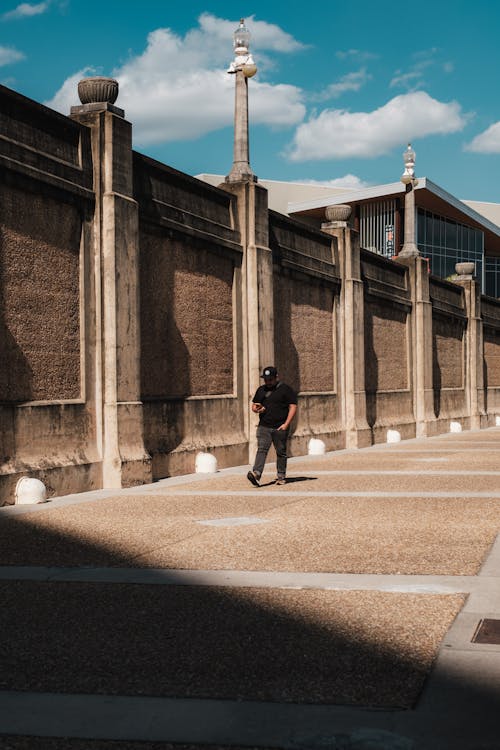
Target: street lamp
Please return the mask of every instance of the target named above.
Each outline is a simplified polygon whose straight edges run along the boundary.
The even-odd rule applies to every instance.
[[[415,178],[415,152],[409,143],[403,155],[405,169],[400,179],[402,183],[406,186],[405,203],[404,232],[404,244],[398,257],[419,257],[419,251],[415,241],[415,200],[414,189],[418,183],[418,179]]]
[[[254,76],[257,71],[257,67],[249,50],[251,36],[245,24],[245,19],[241,19],[238,27],[233,35],[234,58],[227,72],[235,75],[234,146],[234,156],[232,168],[226,178],[226,182],[257,181],[257,177],[253,174],[249,162],[248,110],[248,79]]]
[[[235,58],[231,63],[228,72],[234,74],[240,69],[246,78],[253,77],[257,71],[257,67],[249,51],[251,35],[245,24],[245,20],[240,18],[240,23],[233,35],[233,43]]]
[[[407,185],[411,183],[415,180],[415,172],[414,168],[416,155],[410,143],[409,143],[403,155],[403,159],[405,166],[405,170],[403,174],[400,179],[403,184]]]

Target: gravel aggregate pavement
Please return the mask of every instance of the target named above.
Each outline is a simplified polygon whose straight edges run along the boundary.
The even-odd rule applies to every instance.
[[[158,587],[120,584],[42,583],[0,581],[0,629],[11,634],[0,658],[0,690],[139,695],[289,702],[357,704],[380,707],[408,707],[413,705],[436,656],[440,642],[463,604],[463,595],[417,595],[375,592],[224,588],[189,586]],[[43,637],[33,639],[34,626]]]
[[[150,567],[287,571],[448,575],[472,575],[478,571],[500,528],[500,499],[476,498],[397,498],[287,496],[285,487],[281,493],[264,496],[252,491],[244,496],[163,495],[159,496],[133,495],[63,508],[48,509],[42,513],[2,519],[0,523],[0,565],[22,565]],[[201,525],[200,521],[227,517],[267,519],[268,523],[226,527]]]
[[[500,532],[500,430],[493,429],[290,460],[288,484],[274,486],[275,466],[267,464],[263,489],[253,488],[246,479],[247,467],[239,467],[210,476],[175,478],[144,487],[62,498],[48,505],[0,510],[0,564],[12,572],[0,581],[0,627],[4,635],[0,658],[0,699],[22,707],[11,723],[0,716],[0,750],[198,750],[201,735],[192,732],[192,701],[211,729],[206,750],[237,750],[260,739],[260,750],[271,750],[276,710],[340,711],[348,723],[334,735],[345,739],[378,723],[390,732],[397,724],[417,736],[422,715],[431,749],[480,749],[461,743],[465,729],[453,730],[457,717],[472,737],[476,715],[489,722],[488,736],[497,736],[498,685],[500,680],[499,646],[471,643],[481,617],[499,618],[500,546],[494,543]],[[93,737],[92,708],[79,698],[101,705],[105,695],[102,722],[113,721],[107,701],[139,701],[147,714],[153,698],[171,703],[172,716],[177,716],[182,698],[188,704],[173,745],[169,713],[162,729],[166,742],[108,741],[34,736],[54,731],[45,716],[64,717],[59,733]],[[247,710],[273,714],[269,727],[248,733],[244,717],[229,730],[234,744],[227,745],[224,700]],[[376,574],[368,587],[351,580],[340,588],[299,579],[301,573]],[[86,727],[62,709],[57,696],[87,712]],[[134,568],[135,582],[109,582],[110,569]],[[142,569],[168,570],[169,585],[152,585]],[[317,748],[332,748],[336,738],[316,735],[304,713],[297,725],[311,726]],[[146,726],[127,734],[103,733],[104,737],[158,738]],[[284,574],[267,583],[257,576],[244,583],[251,571]],[[441,746],[432,729],[439,722],[451,741]],[[68,580],[57,567],[69,567],[81,580]],[[34,709],[35,721],[25,718],[26,697]],[[417,579],[410,576],[460,576],[464,579]],[[292,713],[278,731],[286,737]],[[208,583],[210,571],[220,571],[221,577]],[[432,710],[433,700],[441,706],[439,715]]]

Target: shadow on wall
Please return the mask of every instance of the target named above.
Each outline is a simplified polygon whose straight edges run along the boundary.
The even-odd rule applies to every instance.
[[[395,407],[385,397],[387,393],[393,400],[395,396],[405,396],[409,391],[408,369],[407,310],[397,304],[389,305],[385,301],[369,299],[364,306],[364,338],[366,403],[368,424],[372,427],[387,417],[402,419],[410,417],[411,406],[405,406],[395,411]]]
[[[158,227],[148,226],[148,233],[140,232],[140,301],[141,351],[140,363],[141,381],[141,399],[144,404],[144,439],[146,449],[153,458],[153,468],[157,454],[168,454],[181,444],[184,438],[185,414],[185,398],[191,393],[189,353],[180,330],[177,325],[174,304],[175,283],[173,261],[164,245],[166,231]],[[169,474],[164,472],[156,475],[153,469],[155,479]]]
[[[0,359],[1,363],[0,370],[0,403],[13,404],[32,400],[33,390],[33,372],[27,360],[5,322],[4,313],[1,297],[1,285],[0,287]]]
[[[187,201],[186,186],[179,186],[171,174],[155,176],[154,170],[140,168],[134,190],[139,199],[140,211],[139,239],[140,245],[141,344],[141,398],[144,404],[146,448],[153,457],[154,477],[169,476],[169,461],[176,463],[177,471],[183,460],[178,450],[176,458],[170,455],[182,444],[189,444],[189,449],[212,441],[215,430],[212,418],[215,408],[208,409],[206,398],[233,393],[233,326],[234,322],[233,299],[234,267],[237,261],[224,246],[189,231],[190,222],[205,215],[203,211],[219,211],[219,205],[203,204],[196,208],[195,214],[185,215],[181,209],[175,213],[176,228],[171,226],[173,196],[180,195]]]
[[[10,329],[6,307],[7,302],[5,293],[6,283],[6,275],[5,260],[3,250],[3,233],[0,229],[0,363],[0,402],[14,403],[31,400],[33,392],[33,372],[27,360]]]
[[[282,380],[299,393],[302,387],[300,375],[299,355],[293,340],[292,329],[292,304],[291,293],[294,288],[292,284],[284,282],[289,281],[288,276],[282,276],[283,268],[277,274],[275,270],[273,287],[274,295],[274,330],[275,352],[275,365]],[[297,424],[297,416],[292,421],[289,432],[290,438],[294,434]],[[262,363],[263,367],[267,363]]]
[[[433,321],[432,332],[432,368],[433,390],[433,400],[434,414],[437,419],[440,415],[441,407],[441,399],[442,379],[441,368],[439,363],[438,354],[437,335]]]
[[[374,345],[373,332],[373,316],[367,306],[365,306],[364,341],[365,373],[366,414],[367,422],[370,427],[373,427],[377,420],[377,395],[379,379],[379,365],[377,356]]]
[[[488,401],[489,397],[488,386],[489,381],[488,374],[488,363],[483,349],[483,367],[484,399],[484,410],[485,414],[488,414]]]
[[[293,339],[292,328],[292,302],[291,294],[294,288],[289,282],[288,276],[274,274],[274,327],[275,349],[275,364],[282,379],[299,393],[302,387],[300,372],[299,355]],[[270,363],[260,363],[264,366]]]
[[[488,411],[489,395],[493,395],[491,406],[492,410],[495,411],[495,392],[500,386],[500,357],[498,353],[500,352],[500,331],[484,326],[483,331],[483,362],[484,384],[484,407],[486,414]],[[487,390],[492,388],[492,394]]]
[[[75,201],[63,202],[59,194],[47,187],[28,192],[10,183],[12,179],[2,173],[2,201],[0,207],[0,292],[1,298],[0,327],[2,363],[0,399],[13,401],[78,399],[80,395],[81,338],[80,323],[80,251],[82,235],[82,207]]]
[[[33,372],[26,358],[9,328],[5,306],[6,302],[4,291],[4,269],[2,249],[2,236],[0,232],[0,393],[0,465],[9,462],[14,458],[16,449],[14,417],[14,404],[31,400],[33,391]]]

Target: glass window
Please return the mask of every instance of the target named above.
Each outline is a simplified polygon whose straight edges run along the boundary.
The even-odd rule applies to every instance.
[[[482,231],[434,214],[421,208],[417,208],[417,242],[419,249],[423,256],[429,258],[431,274],[446,278],[454,275],[456,262],[472,261],[476,264],[475,275],[483,287],[484,282],[483,273],[484,238]],[[499,286],[498,291],[500,296],[500,269],[499,272]],[[485,272],[491,275],[492,271],[487,268]],[[492,282],[490,277],[489,288],[491,289]]]
[[[432,240],[433,232],[433,220],[432,215],[426,212],[425,217],[425,235],[426,239],[425,240],[426,244],[433,244]]]
[[[417,242],[420,243],[425,244],[425,217],[422,211],[418,211],[417,218]]]
[[[467,227],[464,227],[464,235],[463,248],[466,253],[474,249],[474,245],[473,230]]]
[[[495,297],[500,297],[500,258],[487,258],[485,261],[485,284],[486,294]]]
[[[456,224],[448,219],[446,222],[446,236],[445,245],[447,249],[455,249],[457,246],[457,237]]]

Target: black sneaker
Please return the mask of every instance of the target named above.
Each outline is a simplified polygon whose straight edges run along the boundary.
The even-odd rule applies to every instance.
[[[259,479],[253,471],[249,471],[247,475],[247,478],[254,486],[259,487]]]

